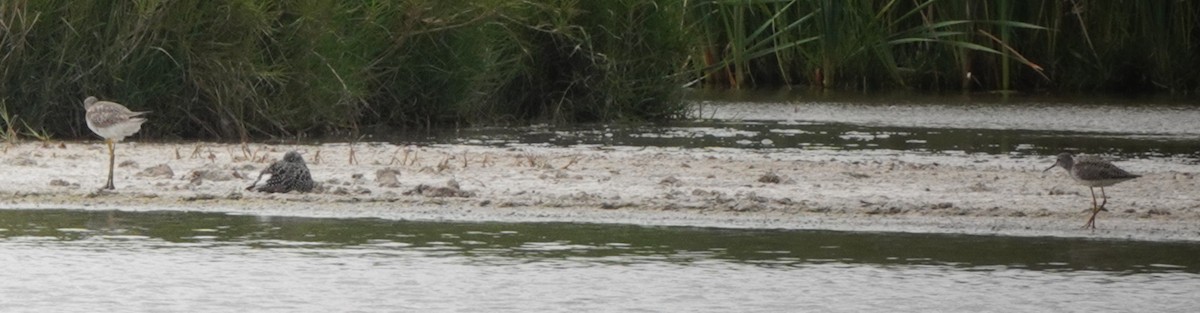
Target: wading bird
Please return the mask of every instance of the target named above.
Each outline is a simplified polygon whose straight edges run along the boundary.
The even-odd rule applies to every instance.
[[[1042,172],[1048,171],[1056,166],[1062,167],[1080,185],[1088,186],[1091,193],[1093,202],[1092,215],[1083,227],[1095,229],[1095,218],[1099,211],[1103,210],[1107,200],[1104,190],[1105,187],[1136,178],[1141,176],[1131,174],[1107,161],[1095,156],[1086,156],[1074,157],[1069,153],[1064,152],[1057,155],[1057,162]],[[1103,201],[1098,206],[1094,192],[1094,187],[1100,187]]]
[[[100,101],[95,96],[89,96],[84,101],[86,124],[92,131],[104,139],[110,156],[107,181],[104,189],[115,189],[113,182],[113,174],[115,158],[115,144],[139,131],[142,124],[147,120],[139,116],[148,112],[134,112],[122,105],[114,102]]]

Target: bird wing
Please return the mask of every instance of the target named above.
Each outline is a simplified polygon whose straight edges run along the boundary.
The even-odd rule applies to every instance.
[[[1114,179],[1135,178],[1141,176],[1132,174],[1108,162],[1099,159],[1087,158],[1086,159],[1076,160],[1075,168],[1074,170],[1079,179],[1086,180],[1099,180]]]
[[[86,119],[98,127],[104,128],[130,120],[129,118],[137,115],[124,107],[114,103],[102,101],[88,109],[86,113]]]

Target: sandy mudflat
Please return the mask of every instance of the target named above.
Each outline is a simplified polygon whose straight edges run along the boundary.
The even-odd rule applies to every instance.
[[[703,149],[620,147],[494,147],[459,145],[405,146],[377,143],[306,145],[267,145],[122,143],[117,146],[116,192],[97,192],[106,175],[107,154],[102,142],[90,141],[45,145],[37,141],[5,146],[0,154],[0,208],[16,209],[179,210],[322,217],[373,217],[395,219],[474,221],[551,221],[756,228],[853,230],[1200,241],[1200,166],[1173,159],[1117,160],[1117,165],[1145,177],[1107,188],[1110,200],[1094,232],[1081,229],[1091,204],[1087,188],[1074,184],[1060,168],[1043,174],[1053,159],[961,154],[917,154],[894,151],[854,151]],[[322,190],[307,194],[264,194],[244,190],[269,163],[290,149],[301,150]],[[351,149],[357,162],[350,163]]]

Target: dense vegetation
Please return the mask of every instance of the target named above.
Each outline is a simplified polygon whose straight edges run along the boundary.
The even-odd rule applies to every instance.
[[[449,125],[671,119],[683,115],[682,86],[779,88],[795,86],[863,90],[902,88],[925,90],[1112,90],[1193,93],[1200,89],[1195,52],[1199,43],[1200,6],[1188,1],[1146,1],[726,0],[657,1],[637,0],[402,0],[346,1],[217,0],[7,0],[0,3],[0,116],[6,138],[18,133],[35,136],[88,137],[80,100],[90,94],[153,112],[142,136],[166,138],[219,138],[239,140],[358,134],[369,128],[423,128]]]
[[[1194,1],[1117,1],[1050,0],[1034,1],[992,0],[967,1],[909,0],[743,0],[739,1],[703,0],[690,7],[689,18],[698,19],[704,33],[697,57],[709,71],[707,82],[714,85],[768,87],[794,84],[843,89],[911,88],[921,90],[982,90],[1156,92],[1193,94],[1200,90],[1200,77],[1194,69],[1200,67],[1200,4]]]
[[[575,122],[580,121],[673,118],[682,112],[677,71],[687,52],[683,37],[672,33],[682,23],[681,4],[655,4],[640,0],[584,1],[439,0],[373,1],[162,0],[13,0],[0,2],[0,106],[17,132],[90,136],[83,122],[82,99],[90,94],[122,103],[134,110],[153,111],[143,132],[162,137],[247,139],[274,136],[288,138],[359,133],[364,127],[427,127],[456,123],[501,123],[519,121]]]

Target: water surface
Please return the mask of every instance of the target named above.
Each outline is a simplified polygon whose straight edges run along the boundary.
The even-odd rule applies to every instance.
[[[817,231],[751,230],[555,223],[454,223],[356,219],[327,219],[231,215],[207,213],[38,210],[0,210],[0,294],[0,307],[7,311],[280,311],[475,311],[504,312],[556,311],[741,312],[814,311],[1000,311],[1055,312],[1088,310],[1186,312],[1200,304],[1193,292],[1200,288],[1200,245],[1189,243]]]
[[[1200,119],[1200,106],[1181,99],[1092,97],[1057,98],[1047,97],[940,96],[934,97],[909,94],[865,96],[816,96],[805,93],[722,92],[693,95],[691,118],[664,123],[601,124],[561,126],[546,125],[468,128],[438,131],[384,139],[407,143],[443,143],[503,146],[510,145],[596,145],[683,147],[689,148],[716,147],[755,149],[796,149],[829,151],[885,150],[919,154],[960,153],[1008,155],[1019,157],[1053,155],[1063,151],[1129,158],[1178,158],[1190,163],[1200,163],[1200,127],[1195,126]]]

